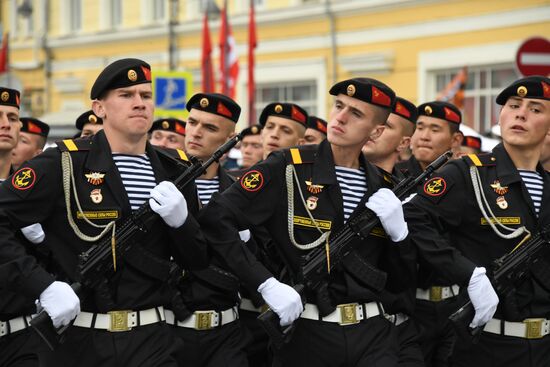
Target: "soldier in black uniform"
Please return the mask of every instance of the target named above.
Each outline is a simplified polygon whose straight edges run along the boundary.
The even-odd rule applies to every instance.
[[[456,148],[456,151],[453,152],[455,157],[459,158],[465,155],[472,154],[478,154],[482,152],[481,150],[482,142],[481,138],[474,136],[465,135],[462,141],[461,146]]]
[[[368,139],[380,135],[394,99],[394,92],[384,84],[369,78],[358,78],[341,82],[333,86],[329,92],[336,97],[329,124],[328,139],[317,146],[311,145],[274,152],[264,161],[253,167],[240,180],[221,195],[212,200],[200,220],[214,249],[232,270],[250,288],[258,290],[266,302],[279,316],[281,325],[288,325],[297,319],[292,339],[283,349],[278,357],[283,366],[301,366],[305,365],[328,366],[342,365],[359,366],[396,366],[398,349],[394,327],[385,317],[377,289],[384,288],[384,284],[374,284],[341,264],[330,270],[326,291],[319,293],[324,299],[317,299],[310,289],[306,290],[307,302],[303,313],[300,297],[291,287],[276,280],[269,271],[238,244],[238,229],[262,225],[266,227],[280,251],[290,273],[295,275],[299,269],[301,256],[317,245],[324,246],[329,235],[338,231],[348,219],[366,205],[377,213],[383,224],[360,246],[353,253],[353,257],[377,266],[386,256],[388,248],[407,246],[407,226],[402,216],[401,203],[389,189],[380,189],[385,185],[376,168],[362,159],[361,148]],[[407,287],[407,266],[400,266],[398,270],[386,268],[391,283]],[[330,311],[321,316],[318,306],[327,307]]]
[[[379,168],[385,180],[395,185],[404,178],[403,174],[395,168],[400,152],[410,145],[410,137],[414,134],[415,123],[418,116],[418,111],[415,105],[409,101],[400,97],[396,97],[396,101],[386,122],[384,131],[377,139],[368,141],[363,148],[363,152],[368,161]],[[416,323],[410,318],[414,313],[415,289],[411,288],[399,294],[387,294],[383,301],[388,317],[397,327],[400,344],[399,357],[399,366],[424,366],[424,359],[419,344],[419,338]],[[412,248],[407,257],[411,263],[416,264],[416,255]],[[416,271],[411,273],[416,275]]]
[[[41,307],[49,314],[55,326],[66,325],[74,318],[73,326],[66,331],[66,341],[43,360],[45,366],[177,365],[171,355],[174,339],[164,320],[163,305],[169,295],[161,267],[172,255],[185,269],[206,266],[206,247],[197,223],[192,214],[197,212],[195,186],[185,189],[186,199],[170,181],[186,168],[186,164],[173,158],[177,153],[161,153],[147,143],[147,132],[152,124],[153,108],[150,65],[138,59],[122,59],[110,64],[101,72],[92,88],[91,95],[94,112],[104,120],[104,131],[98,132],[93,138],[63,141],[30,161],[0,187],[0,273],[1,285],[17,291],[23,296],[40,300]],[[14,230],[32,223],[41,223],[46,233],[46,240],[61,268],[71,281],[75,278],[79,254],[101,239],[112,245],[112,262],[116,265],[113,276],[108,278],[102,290],[83,288],[79,294],[82,310],[79,314],[79,300],[67,283],[57,281],[36,262],[13,235]],[[114,229],[129,217],[131,213],[147,201],[159,216],[155,231],[144,234],[133,249],[122,257],[117,255],[116,242],[111,239]]]
[[[416,176],[422,172],[425,168],[444,152],[458,148],[461,143],[463,135],[459,132],[459,125],[461,122],[461,114],[459,109],[451,103],[439,101],[431,101],[418,106],[419,116],[416,124],[416,128],[411,140],[411,147],[413,155],[407,161],[399,162],[396,167],[407,176],[411,175]]]
[[[327,122],[324,120],[316,116],[308,116],[307,124],[307,128],[304,137],[304,144],[318,144],[324,140],[327,136]]]
[[[242,162],[241,169],[245,170],[262,160],[263,156],[263,152],[261,139],[261,135],[262,125],[253,125],[242,130],[241,132],[242,140],[240,144],[240,148],[242,156]]]
[[[239,281],[237,277],[221,267],[218,259],[213,257],[207,269],[188,272],[179,288],[183,297],[183,301],[190,314],[180,320],[170,309],[166,311],[168,324],[174,325],[173,330],[176,336],[184,342],[178,353],[178,361],[181,366],[218,366],[222,365],[239,366],[247,366],[247,362],[238,311],[239,295]],[[240,115],[240,106],[227,96],[215,93],[198,93],[191,97],[187,104],[187,108],[190,112],[187,120],[185,141],[187,154],[192,155],[204,161],[208,159],[218,148],[233,136],[235,127]],[[201,207],[206,206],[212,194],[226,190],[235,181],[216,161],[196,181]]]
[[[422,349],[427,366],[445,366],[451,350],[455,334],[451,324],[447,319],[454,308],[459,288],[457,284],[442,284],[439,279],[434,279],[431,267],[420,259],[418,286],[416,297],[415,317],[421,330],[420,340]],[[412,138],[413,156],[406,163],[406,168],[401,170],[404,175],[412,174],[416,175],[423,171],[432,161],[445,152],[459,147],[463,136],[458,129],[461,122],[461,113],[459,109],[447,102],[434,101],[423,104],[418,107],[419,114],[416,125],[416,129]],[[404,167],[398,164],[399,169]]]
[[[49,131],[49,125],[37,119],[29,117],[20,117],[21,127],[19,135],[19,140],[12,152],[12,166],[14,170],[20,167],[22,163],[41,153],[45,146]]]
[[[93,110],[90,110],[83,113],[76,119],[75,124],[76,128],[80,131],[75,137],[84,137],[94,135],[99,131],[103,129],[103,119],[99,117],[95,114]]]
[[[492,261],[509,252],[530,233],[534,234],[550,224],[550,178],[538,162],[545,137],[550,127],[550,78],[534,76],[515,81],[497,96],[496,102],[502,106],[499,119],[503,141],[488,154],[470,155],[449,163],[419,190],[418,195],[406,206],[406,216],[412,229],[411,233],[423,259],[436,269],[438,278],[448,282],[435,284],[448,285],[458,281],[464,285],[470,277],[467,291],[476,311],[486,307],[482,303],[492,298],[492,289],[483,273],[490,272]],[[550,360],[550,284],[549,279],[550,257],[547,250],[529,270],[523,281],[516,282],[514,293],[498,295],[500,302],[494,319],[479,319],[476,314],[471,326],[485,325],[478,344],[470,345],[459,338],[452,362],[452,366],[547,366]]]
[[[36,312],[34,298],[25,296],[13,290],[7,289],[4,281],[9,276],[0,272],[1,279],[0,288],[0,366],[4,367],[13,366],[39,366],[38,354],[42,348],[37,336],[29,327],[30,315]],[[6,88],[0,88],[0,129],[2,136],[0,140],[0,148],[8,154],[2,154],[2,167],[6,165],[8,173],[11,161],[11,151],[17,142],[19,127],[19,92],[15,90]],[[3,174],[0,181],[4,181],[7,175]]]
[[[149,132],[150,136],[149,142],[153,145],[173,149],[178,149],[185,150],[185,128],[186,124],[185,121],[175,118],[164,118],[154,121],[152,126]]]

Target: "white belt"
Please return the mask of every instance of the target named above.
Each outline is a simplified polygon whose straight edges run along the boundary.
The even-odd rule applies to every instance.
[[[15,332],[20,331],[29,327],[29,324],[31,320],[31,316],[22,316],[6,321],[0,321],[0,337],[6,336]]]
[[[409,316],[405,314],[401,313],[396,313],[398,314],[386,314],[385,317],[391,322],[395,325],[398,326],[409,320]]]
[[[359,323],[362,320],[381,315],[384,313],[382,305],[376,302],[370,302],[365,304],[359,303],[355,303],[341,304],[336,306],[336,310],[324,317],[320,317],[317,306],[312,304],[306,303],[304,310],[300,316],[302,318],[321,321],[338,323],[343,326]]]
[[[268,306],[266,305],[265,304],[259,307],[254,306],[253,302],[249,299],[245,298],[242,298],[239,307],[242,310],[260,313],[262,313],[268,309]]]
[[[196,311],[190,316],[183,321],[176,320],[173,311],[169,310],[165,310],[166,323],[180,327],[196,329],[197,330],[206,330],[225,325],[235,321],[239,318],[237,306],[220,312],[212,310],[204,310]]]
[[[450,286],[434,286],[427,289],[416,288],[416,299],[425,300],[434,302],[438,302],[447,299],[457,296],[459,294],[460,288],[458,285],[454,285]]]
[[[486,332],[502,335],[522,338],[531,339],[538,339],[550,334],[550,320],[539,318],[531,318],[523,320],[522,322],[516,322],[502,321],[498,319],[492,319],[485,325],[484,330]],[[503,325],[504,330],[501,329]]]
[[[153,308],[139,311],[123,310],[111,311],[106,314],[84,312],[80,312],[74,321],[73,326],[106,330],[111,332],[128,331],[135,327],[147,325],[165,321],[164,308],[161,306]]]

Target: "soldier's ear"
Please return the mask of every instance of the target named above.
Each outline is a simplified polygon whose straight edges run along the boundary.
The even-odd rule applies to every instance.
[[[385,128],[385,125],[381,124],[377,125],[376,125],[369,136],[369,140],[375,140],[379,137],[380,137],[383,132]]]
[[[105,111],[103,105],[99,100],[96,99],[92,101],[92,109],[95,115],[103,119],[104,117],[105,119]]]

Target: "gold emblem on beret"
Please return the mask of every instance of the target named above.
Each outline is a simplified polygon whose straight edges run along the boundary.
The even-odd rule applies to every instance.
[[[346,90],[348,96],[353,97],[356,92],[356,87],[352,84],[348,85],[348,86]]]
[[[432,106],[427,105],[429,106],[425,106],[424,111],[426,114],[426,115],[430,116],[433,112],[432,108],[430,107]]]
[[[169,122],[167,121],[163,121],[162,124],[162,128],[164,129],[168,129],[169,127]]]
[[[253,126],[251,129],[251,133],[253,134],[257,134],[259,130],[257,126]]]
[[[136,71],[132,70],[134,69],[129,69],[127,75],[129,80],[133,82],[137,81],[138,76],[137,75]]]
[[[274,110],[276,113],[280,113],[284,110],[283,109],[282,105],[278,104],[277,104],[274,109]]]
[[[89,115],[88,117],[88,121],[93,124],[96,124],[97,122],[97,118],[96,116],[92,114],[93,115]]]
[[[8,101],[9,97],[10,97],[8,92],[6,91],[2,92],[2,93],[0,97],[3,102],[4,102]]]
[[[521,86],[517,88],[517,95],[521,97],[525,97],[527,95],[528,91],[526,87],[525,86]]]
[[[209,100],[206,98],[202,98],[199,103],[202,108],[205,108],[209,106]]]

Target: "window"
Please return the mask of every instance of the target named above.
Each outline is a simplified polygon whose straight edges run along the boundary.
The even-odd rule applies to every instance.
[[[122,0],[110,0],[109,3],[109,7],[110,25],[112,28],[119,27],[122,23]]]
[[[500,108],[495,101],[497,95],[508,85],[518,78],[513,66],[509,64],[504,64],[500,65],[494,65],[470,67],[468,70],[468,77],[464,95],[463,118],[463,123],[473,128],[482,134],[488,133],[493,125],[498,123]],[[445,87],[459,71],[459,68],[442,72],[437,72],[435,76],[435,95]]]
[[[74,32],[78,31],[82,29],[82,0],[73,0],[67,2],[68,7],[69,25],[69,31]]]
[[[287,82],[281,82],[265,84],[258,84],[256,88],[256,97],[255,104],[256,116],[259,117],[264,107],[268,104],[274,102],[290,102],[298,104],[308,112],[308,114],[317,114],[317,87],[316,82],[312,80],[313,81]]]
[[[151,8],[152,7],[151,17],[153,21],[161,21],[165,19],[166,17],[166,1],[164,0],[152,0]]]

